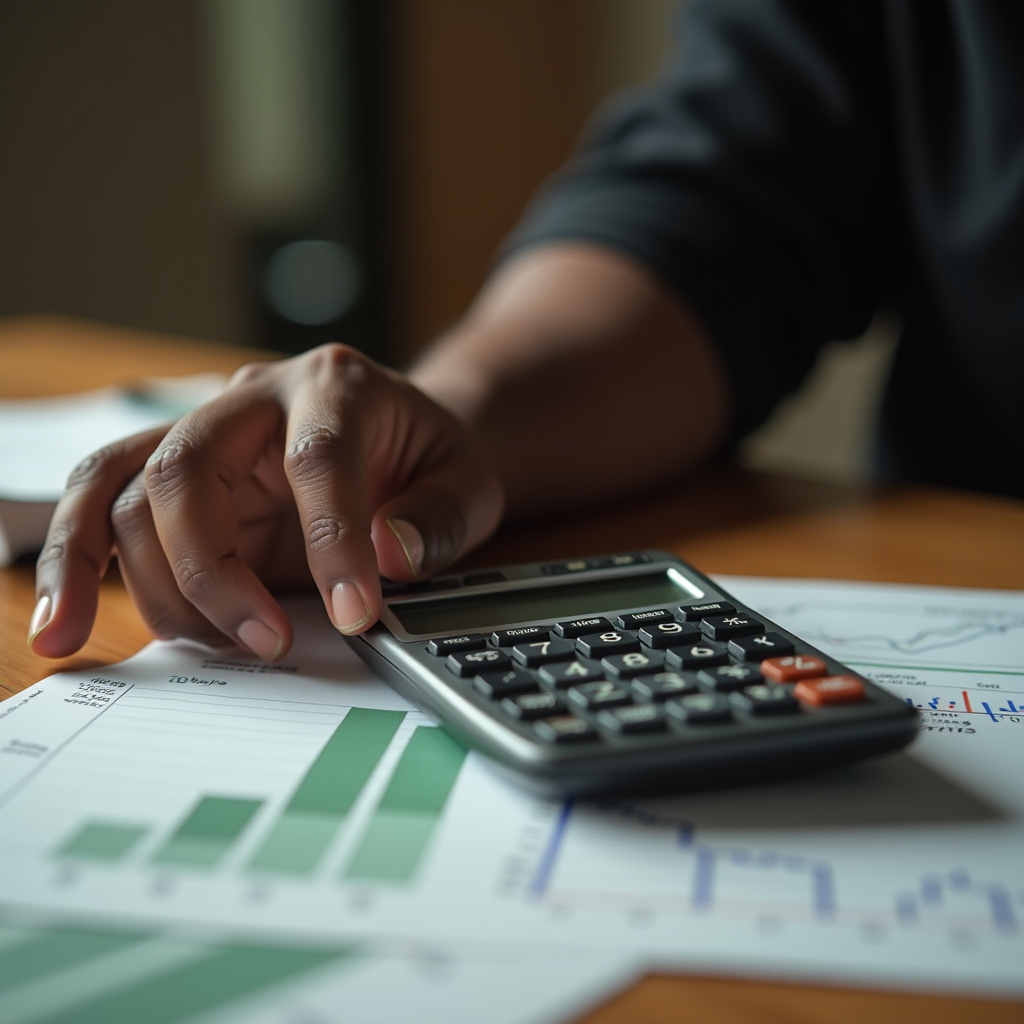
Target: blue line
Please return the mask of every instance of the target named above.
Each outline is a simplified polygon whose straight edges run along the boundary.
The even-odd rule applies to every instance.
[[[1017,927],[1017,921],[1013,910],[1008,891],[1001,886],[989,886],[988,895],[995,926],[1003,931],[1015,931]]]
[[[548,886],[556,858],[567,827],[569,817],[573,807],[573,800],[566,800],[562,807],[559,817],[530,887],[529,896],[535,899],[540,899],[544,894]]]
[[[949,877],[951,888],[962,890],[969,888],[970,884],[970,878],[968,873],[965,869],[959,868],[950,872]]]
[[[693,897],[693,907],[703,909],[709,907],[712,901],[712,889],[714,869],[714,852],[706,847],[697,847],[696,852],[696,858]]]
[[[836,910],[832,871],[831,866],[827,864],[814,865],[812,869],[813,901],[816,912],[820,915],[832,915]]]
[[[922,880],[921,887],[922,897],[926,903],[933,904],[941,904],[943,896],[941,884],[940,880],[936,877],[932,876],[927,876]]]
[[[909,894],[900,894],[896,900],[896,913],[899,920],[903,923],[911,924],[917,922],[918,918],[918,910],[915,898]]]

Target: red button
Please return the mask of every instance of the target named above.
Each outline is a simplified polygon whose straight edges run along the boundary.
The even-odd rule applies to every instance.
[[[817,706],[849,704],[863,701],[865,697],[864,687],[860,680],[851,675],[842,675],[802,681],[795,687],[794,694],[802,703]]]
[[[824,676],[828,670],[827,665],[823,659],[808,655],[795,655],[768,659],[761,662],[760,669],[765,677],[776,682],[785,683]]]

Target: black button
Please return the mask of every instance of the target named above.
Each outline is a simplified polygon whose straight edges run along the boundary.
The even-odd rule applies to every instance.
[[[703,688],[719,692],[730,692],[764,682],[761,673],[749,665],[728,664],[715,667],[702,668],[696,675]]]
[[[597,733],[593,726],[586,720],[575,715],[563,715],[543,719],[537,722],[533,728],[538,737],[548,742],[559,744],[593,740],[597,738]]]
[[[506,577],[501,571],[487,571],[470,574],[463,577],[462,581],[465,586],[473,586],[491,584],[505,581]]]
[[[726,645],[705,640],[691,646],[673,647],[666,653],[666,662],[669,667],[684,670],[689,670],[707,666],[724,664],[728,662]]]
[[[637,698],[644,701],[661,701],[698,692],[698,686],[695,675],[668,670],[640,677],[632,681],[632,689]]]
[[[489,639],[491,644],[499,647],[512,646],[519,643],[534,640],[548,640],[551,626],[543,625],[537,626],[527,626],[495,631],[491,635]]]
[[[502,709],[511,716],[521,720],[530,720],[560,714],[565,711],[565,704],[559,695],[547,691],[537,693],[529,693],[515,697],[508,697],[502,700],[501,705]]]
[[[532,675],[517,669],[509,669],[505,671],[488,672],[478,675],[474,681],[474,688],[483,695],[491,699],[499,699],[507,696],[539,690],[536,682]]]
[[[511,659],[507,653],[491,648],[482,650],[452,654],[448,656],[446,663],[448,670],[460,677],[474,676],[484,671],[502,670],[511,667]]]
[[[635,565],[645,563],[649,561],[648,556],[641,553],[624,553],[611,556],[606,560],[614,567],[622,567]]]
[[[512,656],[518,663],[527,667],[536,667],[546,663],[564,661],[574,656],[575,648],[573,642],[557,639],[544,639],[544,640],[521,643],[516,644],[512,651]]]
[[[569,702],[578,708],[593,710],[632,703],[632,694],[627,684],[619,683],[606,680],[602,680],[581,685],[568,691]]]
[[[689,605],[683,605],[678,608],[678,614],[681,619],[688,622],[695,622],[709,616],[723,615],[735,612],[735,606],[728,602],[710,602],[701,604]]]
[[[764,632],[763,624],[745,613],[733,613],[725,615],[706,617],[699,622],[699,629],[703,634],[714,640],[727,640],[733,637],[747,635],[760,634]]]
[[[646,624],[664,622],[672,620],[674,616],[666,609],[655,609],[646,611],[621,614],[617,619],[618,627],[626,629],[637,629]]]
[[[799,711],[799,703],[793,694],[793,688],[789,686],[763,684],[751,686],[742,691],[730,694],[730,698],[735,706],[752,715],[792,714]]]
[[[542,572],[549,575],[556,575],[571,574],[586,571],[592,567],[586,560],[574,560],[560,563],[552,563],[542,567]]]
[[[685,696],[678,699],[668,701],[665,705],[666,712],[671,717],[683,723],[695,725],[720,723],[732,719],[732,711],[729,699],[726,695],[717,693],[703,693]]]
[[[730,641],[728,647],[730,654],[743,660],[757,662],[770,657],[792,655],[795,650],[793,642],[775,631],[754,636],[737,638]]]
[[[612,623],[606,617],[590,617],[559,622],[555,624],[553,632],[558,636],[567,639],[575,639],[585,634],[609,631],[613,629]]]
[[[659,651],[651,650],[606,656],[603,660],[602,664],[609,676],[619,679],[629,678],[647,673],[654,672],[663,667],[664,661],[664,655]]]
[[[601,711],[598,717],[598,724],[607,731],[618,734],[632,734],[659,731],[665,728],[665,715],[660,704],[642,704]]]
[[[668,621],[649,625],[640,630],[639,638],[643,644],[658,649],[664,649],[680,645],[691,639],[699,639],[701,635],[697,627],[690,623],[682,623],[674,621]]]
[[[429,641],[427,645],[428,652],[433,655],[442,656],[458,651],[477,650],[483,648],[486,644],[486,638],[481,634],[467,634],[459,636],[436,638]]]
[[[577,648],[584,657],[600,658],[607,654],[625,653],[631,651],[639,651],[640,643],[631,632],[619,630],[610,630],[599,633],[593,633],[580,636],[576,642]]]
[[[589,664],[575,660],[569,662],[545,665],[539,671],[539,677],[544,684],[560,689],[588,682],[599,680],[604,677],[603,671],[597,664]]]

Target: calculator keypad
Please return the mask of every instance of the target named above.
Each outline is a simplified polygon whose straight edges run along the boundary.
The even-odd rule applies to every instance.
[[[853,675],[827,677],[828,663],[817,655],[796,653],[794,642],[778,632],[766,632],[762,622],[728,602],[722,601],[560,621],[552,624],[430,640],[426,650],[444,659],[448,671],[466,681],[501,716],[524,724],[539,741],[555,745],[623,741],[651,734],[720,728],[730,731],[779,717],[812,713],[816,708],[865,700],[864,687]]]

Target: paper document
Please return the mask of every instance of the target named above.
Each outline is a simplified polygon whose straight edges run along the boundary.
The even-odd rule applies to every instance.
[[[922,708],[926,729],[908,752],[791,782],[660,800],[565,804],[522,795],[370,675],[311,599],[288,604],[298,635],[293,653],[278,667],[181,643],[156,643],[120,666],[52,677],[0,705],[0,904],[8,914],[45,913],[136,927],[270,935],[279,944],[379,947],[408,942],[450,957],[548,950],[551,956],[617,954],[623,963],[762,976],[1024,996],[1024,789],[1024,594],[794,581],[722,580],[742,599]]]
[[[110,387],[84,393],[49,398],[0,400],[0,568],[8,564],[19,555],[37,549],[44,540],[50,516],[72,469],[86,456],[113,441],[175,419],[222,391],[225,381],[221,374],[203,374],[190,377],[146,380],[133,389]]]

